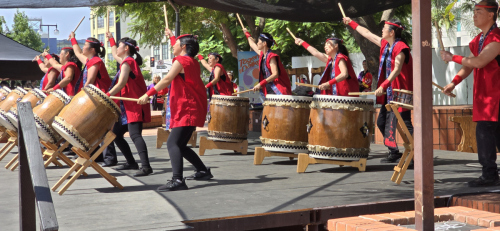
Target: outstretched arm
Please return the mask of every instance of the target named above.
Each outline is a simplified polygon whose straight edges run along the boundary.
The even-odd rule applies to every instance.
[[[380,47],[381,47],[381,42],[382,38],[372,33],[367,29],[363,27],[358,25],[356,22],[352,21],[349,17],[344,17],[343,20],[344,24],[351,26],[351,28],[358,32],[359,33],[364,37],[373,43]]]
[[[258,54],[260,54],[260,50],[258,49],[257,45],[254,40],[250,35],[246,28],[243,28],[243,31],[247,37],[249,44],[252,49],[253,50]]]
[[[200,61],[203,66],[207,69],[207,71],[211,72],[212,71],[212,67],[210,67],[210,66],[206,60],[204,60],[204,57],[202,55],[198,54],[197,57]]]
[[[53,68],[54,68],[60,72],[61,70],[63,65],[62,65],[55,60],[51,55],[46,52],[44,52],[43,55],[49,62]]]
[[[118,63],[122,63],[124,61],[118,56],[117,55],[117,46],[115,41],[110,32],[108,32],[107,31],[106,36],[110,42],[110,44],[112,52],[113,57]]]
[[[71,32],[69,38],[70,36],[70,38],[74,52],[77,57],[82,63],[86,63],[87,59],[88,58],[84,55],[83,55],[82,51],[77,42],[75,38],[75,33],[73,32]]]
[[[321,52],[320,52],[315,48],[311,46],[306,42],[303,40],[299,38],[297,38],[296,37],[295,42],[297,45],[301,45],[309,52],[315,57],[322,61],[323,62],[327,63],[328,61],[328,56],[325,54]]]
[[[44,63],[40,60],[39,56],[36,56],[35,59],[36,60],[41,71],[44,71],[42,72],[47,73],[48,69]]]

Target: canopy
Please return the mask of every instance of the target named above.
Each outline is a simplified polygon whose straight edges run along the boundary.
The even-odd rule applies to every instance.
[[[175,0],[174,2],[181,5],[197,6],[221,11],[238,13],[285,20],[291,21],[310,22],[321,22],[342,20],[342,15],[338,6],[339,1],[325,0],[288,0],[284,1],[240,0]],[[64,0],[18,0],[14,1],[2,0],[2,8],[50,8],[73,7],[83,7],[103,5],[122,5],[126,3],[149,2],[153,2],[153,0],[74,0],[70,1]],[[352,17],[357,17],[371,14],[388,9],[411,3],[411,0],[342,0],[341,3],[347,16]]]
[[[17,42],[1,34],[0,35],[0,78],[3,79],[8,78],[14,80],[39,80],[43,77],[44,73],[41,71],[36,62],[31,62],[35,56],[40,54],[40,52],[36,51]]]

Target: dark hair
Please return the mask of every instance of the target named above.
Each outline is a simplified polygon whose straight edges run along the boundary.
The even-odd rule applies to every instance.
[[[269,39],[267,39],[261,36],[259,36],[259,40],[263,41],[261,42],[266,42],[267,46],[269,49],[273,46],[275,42],[272,36],[268,33],[261,33],[264,35]]]
[[[49,55],[51,55],[58,63],[60,63],[60,59],[58,55],[53,53]]]
[[[136,55],[134,56],[136,56],[135,60],[137,64],[139,66],[143,64],[143,62],[142,58],[138,52],[137,42],[134,40],[128,37],[124,37],[118,41],[118,46],[119,44],[119,43],[123,43],[127,46],[129,47],[130,56]]]
[[[388,24],[389,26],[389,30],[391,30],[395,32],[395,38],[398,39],[402,39],[402,32],[404,28],[400,20],[396,19],[389,19],[388,22],[396,24],[402,27],[402,28],[392,25]]]
[[[106,53],[105,54],[105,49],[101,42],[97,39],[90,37],[86,39],[93,42],[89,42],[90,46],[90,48],[94,48],[94,49],[96,53],[99,57],[104,58]]]
[[[346,47],[343,43],[343,40],[342,40],[334,37],[327,39],[327,42],[331,41],[334,43],[332,44],[337,44],[338,46],[338,50],[339,52],[347,57],[349,57],[349,53]]]
[[[368,61],[364,60],[363,59],[362,63],[366,63]]]
[[[222,63],[223,59],[218,53],[213,52],[208,54],[210,55],[208,56],[212,55],[216,58],[218,58],[219,59],[217,63]]]
[[[190,57],[194,57],[198,54],[199,50],[199,45],[197,41],[197,37],[196,37],[192,35],[188,35],[184,36],[179,39],[180,41],[180,46],[186,45],[186,52]]]
[[[496,22],[498,15],[499,5],[497,1],[495,0],[484,0],[479,2],[485,2],[486,4],[486,6],[495,6],[495,8],[486,8],[484,9],[488,12],[494,12],[493,21]]]
[[[67,53],[69,53],[69,56],[68,61],[71,62],[75,63],[80,70],[82,69],[82,64],[78,58],[76,56],[73,49],[64,49],[62,50],[66,52]]]

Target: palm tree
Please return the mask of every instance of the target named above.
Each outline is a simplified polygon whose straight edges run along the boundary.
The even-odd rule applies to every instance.
[[[441,29],[444,27],[446,32],[449,34],[453,33],[453,30],[450,29],[457,25],[457,19],[455,16],[460,10],[454,7],[458,0],[432,0],[432,8],[431,12],[432,14],[431,18],[432,23],[436,30],[439,44],[441,50],[444,50],[444,47],[442,39],[442,33]]]

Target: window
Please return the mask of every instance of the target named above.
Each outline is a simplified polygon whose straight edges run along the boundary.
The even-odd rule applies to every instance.
[[[155,60],[156,61],[160,60],[160,48],[159,46],[155,46],[153,52],[153,53]]]
[[[110,44],[109,40],[107,43],[107,47],[111,47]],[[115,36],[115,33],[113,32],[111,32],[114,39]],[[116,44],[117,47],[119,44]]]
[[[162,60],[164,60],[168,59],[168,55],[169,51],[168,47],[168,43],[164,43],[163,45],[162,43]]]
[[[104,38],[104,34],[98,34],[98,38],[97,39],[101,42],[105,41]]]
[[[97,19],[98,28],[104,28],[104,18],[101,16],[100,15]]]
[[[461,23],[459,20],[457,23],[457,32],[460,32],[461,30]]]
[[[457,37],[457,46],[461,46],[461,37]]]
[[[114,12],[112,11],[109,12],[109,16],[108,23],[109,27],[114,27],[114,23],[115,19],[114,16]]]

